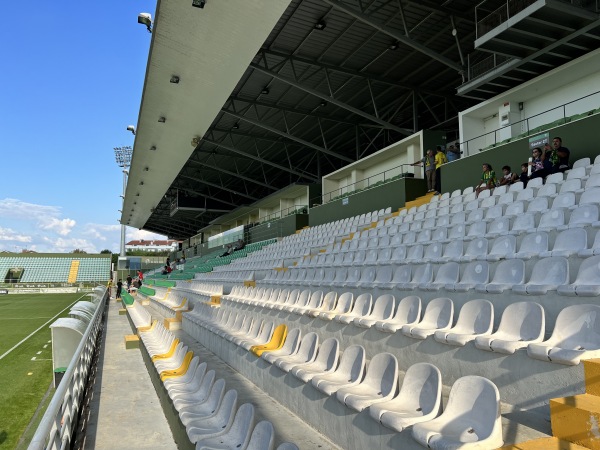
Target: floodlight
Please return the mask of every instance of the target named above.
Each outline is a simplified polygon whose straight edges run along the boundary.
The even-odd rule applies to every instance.
[[[172,75],[170,79],[170,83],[174,84],[178,84],[180,80],[179,76],[175,75]]]
[[[314,29],[320,31],[325,29],[327,25],[325,21],[321,19],[314,25]]]
[[[136,134],[136,130],[134,125],[128,125],[127,127],[127,131],[133,132],[131,133],[134,135]]]
[[[126,146],[122,147],[114,147],[115,157],[116,161],[119,167],[125,168],[130,166],[132,155],[133,150],[131,146]]]
[[[192,6],[195,7],[203,9],[206,3],[206,0],[192,0]]]
[[[152,30],[152,18],[150,13],[139,13],[138,16],[138,23],[141,24],[145,25],[147,29],[151,34]]]

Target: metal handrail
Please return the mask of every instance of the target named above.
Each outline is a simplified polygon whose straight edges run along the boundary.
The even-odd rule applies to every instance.
[[[56,450],[69,448],[76,428],[82,397],[86,387],[87,377],[91,364],[94,351],[96,347],[96,339],[102,324],[101,318],[106,304],[106,297],[110,294],[105,287],[99,287],[103,292],[97,304],[97,308],[91,321],[83,336],[66,371],[29,445],[28,450]]]
[[[562,109],[562,117],[554,120],[564,119],[570,116],[566,114],[566,110],[567,106],[575,103],[592,96],[600,94],[600,91],[594,92],[574,100],[544,111],[521,120],[485,133],[460,143],[461,150],[465,152],[465,156],[469,156],[477,153],[480,149],[473,150],[469,148],[469,143],[478,140],[483,139],[487,136],[494,134],[494,145],[498,144],[498,132],[504,129],[509,128],[524,123],[526,130],[522,133],[530,133],[532,129],[530,126],[530,120],[551,112]]]

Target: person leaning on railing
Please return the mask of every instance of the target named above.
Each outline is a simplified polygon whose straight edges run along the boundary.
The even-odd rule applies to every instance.
[[[419,165],[424,166],[425,170],[425,177],[427,181],[427,185],[428,191],[426,192],[431,192],[435,191],[436,179],[436,159],[434,155],[433,150],[427,149],[426,156],[410,165],[414,166]]]

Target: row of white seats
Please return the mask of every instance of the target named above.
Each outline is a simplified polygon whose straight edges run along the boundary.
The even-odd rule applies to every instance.
[[[184,426],[190,440],[195,446],[196,450],[223,449],[272,450],[274,446],[274,430],[271,422],[263,421],[254,425],[254,407],[250,402],[237,407],[238,394],[235,389],[225,390],[225,380],[216,378],[215,370],[207,370],[207,364],[194,355],[165,328],[158,324],[149,331],[140,334],[145,347]],[[283,443],[278,449],[297,450],[297,446],[290,443]]]
[[[354,325],[361,328],[375,328],[383,332],[393,333],[401,330],[403,334],[411,338],[422,339],[433,336],[435,340],[444,344],[462,346],[473,340],[479,349],[507,354],[526,348],[530,357],[574,366],[582,359],[588,359],[600,355],[600,340],[595,330],[600,324],[596,319],[600,306],[592,305],[576,305],[565,308],[558,315],[551,337],[543,343],[546,327],[544,308],[536,302],[518,302],[510,304],[504,311],[497,330],[493,332],[494,314],[493,304],[487,300],[472,300],[464,304],[454,324],[454,304],[451,299],[442,297],[429,301],[422,316],[422,300],[416,296],[405,297],[397,303],[394,295],[384,294],[374,301],[370,293],[361,294],[355,299],[353,293],[344,293],[337,299],[337,292],[329,292],[324,296],[322,291],[298,290],[254,289],[234,291],[224,299],[234,302],[271,309]],[[232,327],[236,320],[235,312],[219,311],[216,316],[218,320],[228,320]]]
[[[600,256],[589,257],[582,261],[574,282],[570,283],[569,260],[562,256],[550,256],[536,261],[527,280],[525,263],[523,259],[507,259],[498,263],[491,277],[490,264],[486,261],[473,261],[465,265],[462,275],[460,264],[453,261],[438,265],[430,263],[377,266],[358,266],[329,269],[303,269],[285,272],[291,274],[286,278],[265,279],[260,285],[271,286],[279,285],[343,287],[347,288],[408,290],[419,289],[427,291],[434,291],[445,289],[449,291],[464,292],[471,290],[484,293],[501,293],[508,290],[520,295],[543,295],[550,291],[557,291],[559,295],[572,296],[600,296]]]
[[[429,448],[455,448],[468,442],[476,442],[483,448],[496,448],[502,444],[502,433],[499,392],[496,386],[487,379],[476,376],[467,376],[456,381],[451,390],[446,410],[442,406],[442,377],[438,368],[429,363],[418,363],[408,369],[402,381],[396,357],[389,353],[381,353],[374,356],[367,365],[365,348],[359,345],[353,345],[341,352],[339,341],[334,338],[327,339],[319,345],[319,337],[314,331],[301,338],[301,331],[295,328],[287,334],[284,344],[277,350],[264,352],[259,356],[283,371],[289,373],[327,395],[333,396],[347,407],[359,412],[369,408],[369,415],[380,424],[399,432],[413,425],[413,437],[421,444]],[[215,321],[208,320],[202,323],[215,333],[229,340],[236,340],[238,332],[236,325],[245,330],[245,323],[253,320],[241,315],[243,321],[227,319],[224,315],[215,317]],[[464,426],[477,431],[475,438],[464,434]],[[252,340],[259,346],[269,341]],[[461,423],[459,427],[455,424],[459,417]],[[476,404],[480,405],[477,411],[472,407]]]
[[[482,237],[467,241],[455,239],[445,243],[436,241],[432,242],[428,245],[416,243],[413,245],[403,244],[394,247],[389,245],[374,246],[370,248],[339,253],[324,253],[304,258],[295,266],[289,268],[293,270],[317,268],[327,268],[378,265],[403,264],[418,262],[440,262],[449,261],[466,262],[477,260],[498,261],[502,259],[530,259],[536,256],[542,257],[557,256],[569,257],[576,255],[584,257],[600,254],[600,232],[596,232],[591,247],[588,248],[588,231],[584,228],[573,228],[557,232],[552,246],[549,233],[544,231],[526,234],[522,236],[510,235],[499,236],[492,240]],[[264,281],[281,279],[284,275],[275,271],[268,273]]]
[[[194,276],[194,280],[208,282],[231,283],[237,283],[247,281],[254,281],[254,270],[239,270],[241,271],[219,272],[214,272],[196,273]]]
[[[151,325],[152,319],[151,315],[141,303],[136,300],[132,305],[126,305],[126,311],[130,318],[136,328],[147,327]]]

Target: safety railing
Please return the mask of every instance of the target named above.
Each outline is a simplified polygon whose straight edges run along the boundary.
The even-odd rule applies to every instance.
[[[317,206],[323,204],[364,191],[370,188],[376,187],[389,182],[404,178],[414,177],[414,173],[407,171],[412,169],[412,164],[402,164],[395,167],[362,179],[342,187],[323,194],[319,197],[311,199],[311,206]]]
[[[483,134],[460,143],[460,147],[466,157],[483,151],[488,150],[498,145],[510,142],[511,140],[520,138],[550,129],[596,112],[600,109],[600,90],[577,99],[528,117],[524,119],[496,129]],[[516,127],[521,129],[520,134],[514,137],[502,137],[507,134],[511,134]],[[507,132],[502,131],[507,129],[512,129]]]
[[[97,307],[95,313],[87,328],[63,377],[29,445],[28,450],[60,450],[70,448],[74,433],[77,427],[78,418],[94,353],[96,348],[98,334],[102,325],[102,316],[109,293],[105,287],[97,287],[94,294]]]

